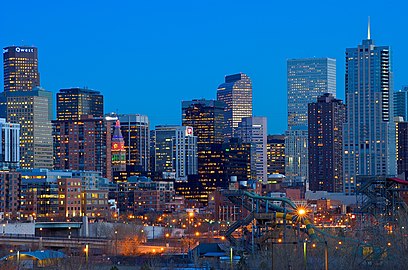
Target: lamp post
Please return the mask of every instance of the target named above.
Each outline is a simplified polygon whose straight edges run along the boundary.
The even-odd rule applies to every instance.
[[[305,269],[307,269],[307,243],[305,240],[303,243],[303,249],[304,261]]]
[[[194,219],[194,212],[189,212],[188,215],[189,216],[188,223],[189,226],[188,227],[189,234],[191,235],[192,226],[191,228],[193,217]],[[188,258],[190,258],[190,240],[192,239],[188,238]]]
[[[326,240],[325,243],[325,270],[328,270],[328,245]]]
[[[20,269],[19,265],[20,267],[20,252],[21,251],[17,250],[17,269]]]
[[[85,246],[84,252],[85,250],[86,263],[88,269],[88,265],[89,251],[89,246],[87,243]]]
[[[117,236],[118,232],[119,231],[115,230],[115,255],[117,258],[118,254],[118,234]]]

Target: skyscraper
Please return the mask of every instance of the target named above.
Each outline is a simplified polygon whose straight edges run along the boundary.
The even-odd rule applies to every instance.
[[[35,87],[40,86],[40,78],[38,68],[38,52],[36,47],[16,46],[11,46],[3,49],[3,56],[4,78],[4,92],[25,91],[31,91]]]
[[[317,97],[325,93],[330,93],[334,96],[336,96],[336,60],[331,58],[308,58],[306,59],[291,59],[287,61],[287,80],[288,102],[288,129],[295,129],[296,127],[307,128],[308,112],[308,104],[316,101]]]
[[[126,153],[124,141],[120,128],[120,121],[116,119],[113,135],[111,142],[112,167],[112,171],[114,172],[119,171],[126,171]]]
[[[252,170],[254,170],[256,174],[256,180],[261,181],[265,183],[267,182],[267,121],[266,117],[244,117],[239,124],[236,133],[237,137],[241,138],[243,142],[251,144],[252,152]]]
[[[15,169],[19,167],[20,163],[20,125],[18,124],[7,123],[6,119],[0,118],[0,169]]]
[[[51,129],[52,107],[52,93],[39,88],[40,80],[38,69],[38,59],[37,48],[33,47],[11,46],[3,49],[4,83],[4,91],[0,98],[0,116],[7,119],[7,122],[20,124],[20,166],[23,168],[52,168],[52,142]]]
[[[150,156],[150,136],[149,121],[148,117],[144,115],[134,114],[125,114],[123,115],[118,115],[121,125],[121,131],[124,139],[126,152],[126,160],[127,170],[133,172],[137,172],[142,174],[146,174],[149,170]]]
[[[104,112],[104,108],[103,95],[101,95],[99,91],[96,91],[85,88],[72,88],[68,89],[60,89],[59,93],[57,93],[57,120],[79,120],[81,115],[92,115],[95,117],[103,117]]]
[[[408,122],[403,122],[401,118],[403,117],[399,118],[396,124],[396,132],[397,136],[396,139],[397,154],[396,152],[397,162],[397,171],[398,175],[405,173],[405,177],[401,176],[405,179],[408,179]]]
[[[393,121],[392,100],[392,78],[390,52],[389,46],[376,46],[368,31],[368,37],[356,48],[346,48],[346,78],[345,82],[347,113],[347,119],[344,125],[344,138],[343,142],[344,158],[344,190],[346,194],[354,194],[358,185],[356,176],[391,176],[396,174],[396,152],[395,125]]]
[[[176,180],[187,180],[187,176],[197,174],[197,136],[194,136],[194,131],[193,127],[187,126],[156,126],[154,131],[155,143],[154,150],[155,148],[155,172],[159,173],[162,172],[174,172]]]
[[[6,108],[7,122],[20,124],[20,164],[21,168],[45,168],[52,169],[53,159],[53,152],[52,133],[50,109],[51,93],[41,89],[37,89],[30,91],[19,91],[5,92],[4,100],[6,100]]]
[[[182,101],[182,120],[183,126],[188,126],[193,127],[195,135],[197,136],[198,160],[198,168],[199,180],[201,187],[197,196],[196,199],[203,203],[208,203],[208,194],[217,188],[227,187],[227,183],[223,179],[223,170],[222,143],[224,140],[224,134],[225,122],[224,117],[225,103],[221,101],[211,100],[203,100]]]
[[[182,101],[182,120],[183,126],[190,126],[194,128],[195,135],[197,136],[198,150],[200,150],[207,145],[215,143],[221,143],[224,141],[225,117],[224,109],[226,105],[221,101],[200,99],[202,100]]]
[[[346,108],[342,101],[334,98],[332,94],[327,93],[317,98],[317,102],[309,103],[308,122],[308,134],[309,138],[308,143],[309,171],[309,184],[310,190],[314,191],[343,192],[343,153],[342,149],[343,125],[345,118]]]
[[[235,130],[243,117],[252,117],[252,81],[246,74],[242,73],[225,76],[225,82],[218,87],[217,96],[217,100],[222,101],[226,104],[225,114],[226,128],[225,133],[227,137],[233,137]]]
[[[394,104],[393,102],[394,108],[394,116],[397,117],[403,117],[403,121],[408,121],[408,86],[404,86],[403,89],[400,90],[393,93],[394,97]]]
[[[285,172],[288,180],[304,182],[308,176],[308,154],[307,150],[308,132],[308,125],[307,121],[308,117],[308,104],[316,101],[317,97],[325,93],[330,93],[336,96],[336,60],[329,58],[310,58],[306,59],[290,59],[287,63],[287,80],[288,102],[288,129],[286,133],[285,148]]]
[[[283,135],[268,135],[267,138],[267,170],[268,174],[285,174],[285,136]]]
[[[255,168],[252,168],[251,157],[252,151],[250,143],[243,143],[242,139],[234,137],[228,140],[228,141],[223,143],[224,165],[224,181],[227,182],[231,180],[231,177],[236,177],[236,181],[246,181],[252,179],[256,179],[256,173]]]
[[[103,118],[96,118],[86,115],[82,115],[80,120],[57,120],[53,121],[54,155],[54,168],[64,170],[79,170],[96,171],[101,172],[103,176],[110,179],[112,175],[111,167],[112,163],[111,150],[111,122],[107,121]]]

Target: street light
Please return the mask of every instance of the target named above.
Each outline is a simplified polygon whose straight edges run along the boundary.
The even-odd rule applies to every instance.
[[[302,208],[298,208],[297,210],[297,214],[301,217],[305,216],[306,214],[306,209]]]
[[[303,249],[304,261],[305,269],[307,269],[307,243],[305,240],[303,243]],[[313,245],[315,245],[314,242]]]
[[[326,240],[325,243],[325,270],[328,270],[328,245]]]
[[[89,246],[87,243],[85,246],[84,252],[85,252],[86,259],[86,263],[88,266],[88,262],[89,250]]]
[[[116,258],[118,255],[118,234],[117,236],[118,232],[116,229],[114,233],[115,233],[115,250]]]

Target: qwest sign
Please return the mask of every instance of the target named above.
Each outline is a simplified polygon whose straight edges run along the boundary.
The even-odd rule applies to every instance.
[[[24,48],[16,47],[15,50],[17,53],[23,52],[30,53],[34,52],[34,49],[32,48]]]

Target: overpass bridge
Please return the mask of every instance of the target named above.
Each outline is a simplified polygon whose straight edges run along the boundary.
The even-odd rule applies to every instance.
[[[4,234],[0,236],[0,245],[21,246],[32,246],[37,245],[43,248],[51,249],[60,248],[74,248],[83,249],[87,243],[90,248],[97,249],[105,249],[114,246],[114,240],[103,238],[81,237],[40,237],[31,235],[11,234]]]

